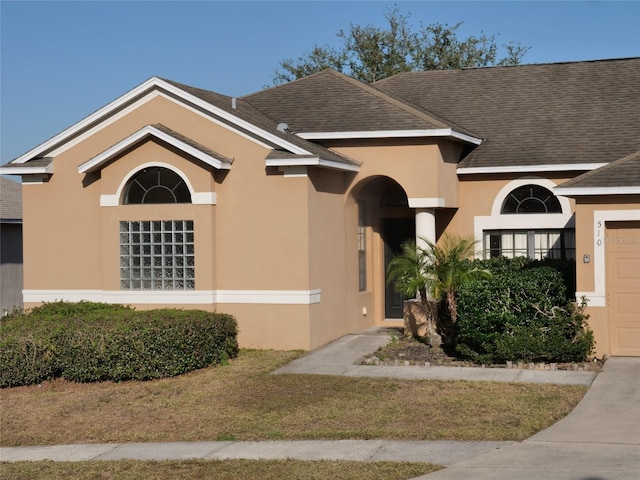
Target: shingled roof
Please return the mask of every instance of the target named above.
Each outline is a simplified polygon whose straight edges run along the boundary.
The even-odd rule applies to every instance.
[[[276,121],[286,123],[295,133],[338,132],[352,132],[445,129],[454,129],[459,132],[473,136],[472,132],[429,112],[427,108],[416,108],[395,97],[333,70],[326,70],[289,83],[268,89],[241,98]]]
[[[21,184],[10,180],[4,177],[0,177],[0,223],[9,222],[14,223],[22,220],[22,188]]]
[[[469,129],[484,139],[483,143],[460,162],[459,167],[533,166],[604,163],[613,161],[640,149],[640,58],[455,70],[402,73],[375,83],[374,87],[403,99]]]
[[[610,193],[640,193],[640,151],[638,151],[598,169],[586,173],[565,182],[555,189],[557,193],[565,195],[587,194]]]
[[[242,98],[235,98],[223,95],[210,91],[193,87],[169,80],[162,79],[167,82],[194,96],[199,98],[241,119],[307,151],[322,159],[344,165],[348,167],[359,167],[360,163],[315,143],[306,140],[278,128],[278,126],[282,121],[274,118],[256,107]],[[275,152],[279,150],[274,147]]]

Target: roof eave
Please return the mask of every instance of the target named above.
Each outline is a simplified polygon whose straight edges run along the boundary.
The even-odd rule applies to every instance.
[[[329,160],[318,157],[304,157],[302,158],[271,158],[265,160],[267,167],[298,167],[302,166],[309,167],[321,167],[336,170],[352,172],[358,172],[360,168],[359,165],[344,163],[333,160]]]
[[[53,175],[53,162],[50,162],[46,165],[32,166],[26,165],[22,165],[18,166],[11,163],[0,167],[0,175]]]
[[[322,132],[306,132],[296,133],[297,136],[306,140],[333,140],[356,139],[404,138],[439,137],[450,137],[463,142],[478,145],[482,144],[482,139],[456,131],[447,127],[446,129],[429,129],[407,130],[387,130],[365,131],[344,131]]]
[[[607,163],[584,163],[580,164],[560,164],[530,165],[497,166],[479,167],[459,167],[456,173],[460,175],[471,174],[486,174],[509,173],[523,173],[546,172],[582,171],[587,171],[594,170],[603,166],[607,165]]]
[[[559,186],[554,188],[553,190],[556,195],[569,196],[567,197],[580,196],[590,196],[613,195],[640,195],[640,186],[627,186],[605,187],[563,187]]]
[[[149,137],[155,137],[169,144],[217,169],[231,169],[231,161],[226,159],[217,158],[204,151],[186,143],[183,141],[151,125],[147,125],[119,142],[103,152],[78,166],[78,173],[86,173],[99,170],[104,165],[132,146],[140,142]]]
[[[254,125],[196,96],[191,94],[168,82],[157,77],[153,77],[149,79],[90,115],[46,141],[11,161],[12,164],[21,164],[40,156],[68,140],[78,133],[99,122],[113,112],[142,95],[147,91],[155,88],[159,88],[168,92],[181,99],[189,102],[215,115],[219,116],[234,125],[246,130],[270,143],[277,145],[282,148],[298,154],[306,154],[311,153],[304,149],[285,140],[276,135]]]

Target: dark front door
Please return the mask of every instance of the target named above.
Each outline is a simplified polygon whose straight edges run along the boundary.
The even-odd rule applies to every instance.
[[[403,318],[403,298],[395,289],[393,284],[386,284],[386,273],[389,262],[393,259],[394,255],[400,252],[402,243],[409,239],[415,239],[415,222],[413,218],[397,218],[393,219],[384,219],[382,223],[382,235],[384,243],[385,288],[385,318]]]

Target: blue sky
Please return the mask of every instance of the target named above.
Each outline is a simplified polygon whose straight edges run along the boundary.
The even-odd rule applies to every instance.
[[[279,61],[304,55],[315,44],[336,45],[336,33],[352,24],[385,26],[384,14],[395,2],[375,1],[71,1],[14,1],[0,0],[0,164],[6,163],[70,126],[152,76],[159,76],[232,96],[246,95],[271,84]],[[514,41],[530,47],[523,63],[540,63],[640,56],[640,1],[397,1],[400,11],[410,15],[412,25],[463,22],[459,35],[496,34],[499,43]]]

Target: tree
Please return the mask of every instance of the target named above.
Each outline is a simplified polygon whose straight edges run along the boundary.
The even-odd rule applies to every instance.
[[[278,84],[294,80],[328,68],[336,70],[366,83],[374,82],[402,72],[449,69],[455,69],[493,65],[512,65],[519,64],[529,48],[513,42],[503,45],[507,53],[506,57],[498,58],[498,48],[495,35],[488,36],[483,33],[478,37],[459,38],[457,33],[463,22],[452,25],[436,23],[424,26],[421,22],[417,30],[413,30],[409,22],[409,15],[402,15],[397,6],[385,13],[388,26],[384,28],[367,25],[363,26],[351,24],[348,31],[340,30],[336,35],[340,41],[340,47],[334,48],[324,45],[314,45],[310,52],[296,60],[288,59],[281,62],[273,78],[273,83]]]

